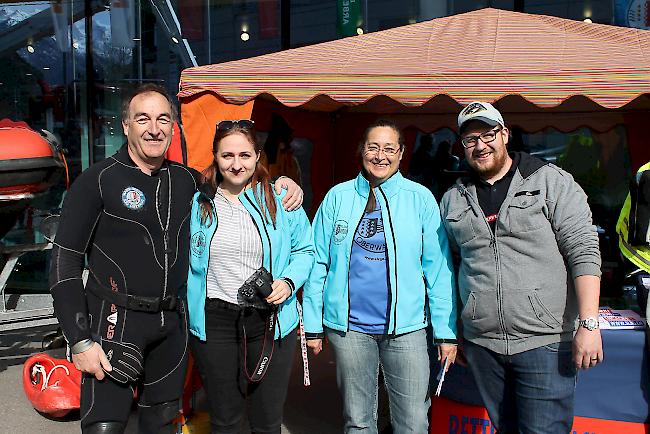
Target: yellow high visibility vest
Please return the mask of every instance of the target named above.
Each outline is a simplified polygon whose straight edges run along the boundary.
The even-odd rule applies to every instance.
[[[631,262],[639,268],[649,273],[650,273],[650,247],[646,246],[633,246],[628,243],[629,216],[631,207],[631,197],[629,192],[625,201],[617,222],[616,231],[619,236],[619,248],[623,255]],[[645,171],[650,170],[650,162],[645,164],[638,170],[637,175]]]

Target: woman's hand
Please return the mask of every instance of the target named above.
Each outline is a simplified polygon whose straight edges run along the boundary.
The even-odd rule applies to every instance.
[[[312,349],[313,355],[317,355],[322,351],[323,339],[308,339],[307,342],[307,346]]]
[[[438,360],[443,367],[446,359],[450,359],[447,368],[448,371],[449,366],[455,362],[457,351],[457,344],[438,344]]]
[[[299,185],[289,177],[282,176],[275,181],[275,189],[278,194],[284,189],[288,191],[282,200],[282,204],[287,211],[292,211],[300,207],[303,201],[303,191]]]
[[[269,304],[273,304],[278,305],[285,301],[291,294],[291,289],[289,285],[284,280],[280,279],[276,279],[272,284],[272,291],[270,295],[265,299]]]

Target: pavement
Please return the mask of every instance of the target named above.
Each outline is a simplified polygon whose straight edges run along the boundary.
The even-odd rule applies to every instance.
[[[44,326],[25,330],[14,330],[0,333],[0,429],[0,433],[13,433],[27,434],[38,433],[57,434],[80,433],[78,412],[60,420],[50,419],[35,411],[25,396],[22,386],[22,365],[30,355],[41,351],[41,344],[44,336],[53,331],[55,326]],[[303,386],[302,373],[302,361],[297,350],[285,408],[282,434],[333,434],[342,432],[341,400],[336,385],[335,365],[333,355],[327,348],[317,357],[310,355],[311,386],[307,387]],[[381,429],[387,425],[387,410],[380,410],[379,425]],[[136,434],[135,415],[131,416],[126,434]],[[196,409],[205,408],[204,396],[199,392],[196,397]],[[385,409],[385,394],[381,393],[380,409]],[[207,430],[192,429],[192,434],[207,434]],[[63,357],[63,350],[54,350],[54,356]],[[249,433],[243,426],[242,434]]]

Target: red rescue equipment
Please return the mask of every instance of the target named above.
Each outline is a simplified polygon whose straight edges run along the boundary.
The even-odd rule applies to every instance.
[[[52,417],[59,418],[64,416],[73,410],[78,410],[80,406],[80,395],[82,374],[74,365],[66,360],[54,358],[46,353],[39,353],[32,356],[23,364],[23,386],[25,394],[36,410]]]
[[[20,215],[38,194],[42,194],[54,185],[60,182],[63,176],[67,188],[68,178],[66,161],[55,136],[44,130],[40,133],[32,129],[24,122],[14,122],[8,119],[1,119],[0,124],[0,239],[4,236],[13,226]]]

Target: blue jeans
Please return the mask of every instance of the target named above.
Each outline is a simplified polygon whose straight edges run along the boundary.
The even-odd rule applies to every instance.
[[[378,380],[379,368],[382,368],[389,400],[391,421],[394,434],[422,434],[428,432],[428,410],[430,406],[430,398],[428,389],[429,379],[429,359],[427,348],[426,334],[425,329],[397,336],[381,335],[372,335],[354,331],[342,332],[326,329],[326,335],[335,352],[337,371],[337,383],[343,398],[344,433],[360,433],[377,434]]]
[[[480,393],[494,426],[500,434],[522,433],[527,434],[566,434],[570,432],[573,422],[573,405],[576,376],[576,371],[572,361],[572,342],[566,342],[551,344],[510,356],[501,355],[466,340],[463,345],[466,356]]]

